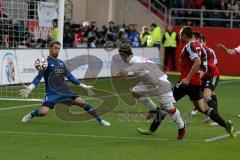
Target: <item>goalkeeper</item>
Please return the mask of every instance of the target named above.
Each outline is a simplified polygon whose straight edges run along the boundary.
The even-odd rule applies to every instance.
[[[86,111],[97,119],[99,123],[105,126],[110,126],[110,123],[104,120],[98,115],[96,111],[91,105],[87,103],[80,97],[74,94],[73,90],[70,89],[64,81],[65,76],[69,81],[75,84],[87,91],[89,96],[94,94],[91,89],[93,86],[86,85],[82,83],[77,79],[67,70],[65,65],[62,61],[57,58],[59,54],[61,44],[57,41],[53,41],[50,44],[49,55],[47,59],[48,67],[42,70],[39,70],[39,74],[37,75],[29,86],[25,86],[24,85],[25,89],[20,90],[20,96],[27,98],[30,93],[40,82],[43,76],[45,83],[45,96],[44,101],[41,107],[27,114],[22,118],[22,122],[27,122],[33,118],[36,117],[46,116],[51,108],[52,110],[56,104],[60,102],[64,102],[71,99],[72,104],[82,107]]]

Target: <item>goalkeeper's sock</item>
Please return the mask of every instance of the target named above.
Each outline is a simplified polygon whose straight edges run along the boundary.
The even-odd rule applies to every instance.
[[[221,126],[225,128],[226,128],[226,123],[218,113],[215,109],[211,108],[208,108],[208,110],[205,114],[210,117],[213,121],[217,123]]]
[[[32,118],[35,117],[39,117],[43,116],[40,112],[40,111],[41,110],[38,109],[34,110],[34,111],[30,113]]]
[[[89,114],[93,116],[100,122],[102,119],[103,118],[99,118],[101,117],[97,114],[96,110],[89,104],[88,103],[84,104],[83,109],[89,113]]]

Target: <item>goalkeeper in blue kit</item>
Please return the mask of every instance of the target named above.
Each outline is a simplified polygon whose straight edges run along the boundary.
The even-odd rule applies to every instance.
[[[91,105],[87,103],[79,96],[75,95],[74,91],[69,88],[64,80],[66,76],[66,78],[71,82],[87,91],[89,95],[93,95],[92,86],[86,85],[82,83],[71,74],[67,69],[65,65],[62,61],[57,58],[58,57],[61,45],[59,41],[51,41],[49,49],[49,55],[47,59],[47,64],[48,62],[47,68],[43,69],[44,70],[39,70],[39,74],[37,75],[29,86],[25,86],[24,85],[25,89],[20,90],[20,95],[26,98],[31,92],[40,82],[43,76],[45,83],[45,97],[43,103],[41,107],[27,114],[22,118],[22,122],[27,122],[33,118],[36,117],[46,116],[48,114],[49,110],[54,108],[57,103],[62,102],[66,100],[71,100],[73,104],[82,107],[86,111],[93,116],[104,126],[110,126],[110,123],[104,120],[98,115],[96,111]]]

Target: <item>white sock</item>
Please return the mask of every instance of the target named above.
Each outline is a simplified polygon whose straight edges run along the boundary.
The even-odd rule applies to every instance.
[[[156,110],[157,106],[148,96],[143,96],[138,99],[138,100],[145,105],[149,107],[150,110]]]
[[[181,117],[179,110],[176,108],[176,112],[174,114],[170,114],[170,115],[175,122],[178,126],[179,129],[182,129],[184,127],[184,123]]]

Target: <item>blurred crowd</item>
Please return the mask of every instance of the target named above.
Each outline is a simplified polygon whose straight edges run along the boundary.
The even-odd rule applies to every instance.
[[[205,11],[203,15],[203,18],[214,18],[217,20],[206,20],[203,22],[203,26],[222,27],[230,27],[230,21],[228,21],[232,18],[236,20],[240,20],[240,0],[170,0],[172,1],[166,0],[160,0],[160,2],[167,6],[169,8],[190,9],[214,10],[217,10],[224,11],[222,12],[213,11],[215,12],[209,12]],[[180,20],[176,20],[176,25],[182,25],[197,26],[201,25],[199,20],[194,20],[194,18],[200,18],[201,16],[199,12],[193,11],[183,11],[179,10],[174,12],[174,16],[182,17],[186,17],[186,20],[187,21]],[[240,21],[235,21],[237,22],[233,22],[233,27],[239,28],[240,26]],[[225,11],[235,11],[235,12],[231,18],[231,12],[224,12]],[[222,20],[218,20],[221,19],[226,19],[226,21]],[[153,4],[155,0],[152,0]],[[188,16],[189,18],[188,20],[187,18]]]
[[[88,22],[86,21],[81,24],[72,24],[69,22],[65,22],[64,27],[64,38],[63,48],[78,48],[82,47],[95,48],[102,48],[106,42],[110,41],[117,42],[123,39],[129,39],[133,47],[160,47],[163,35],[159,26],[155,23],[147,24],[151,27],[143,26],[139,26],[136,24],[128,24],[116,25],[112,20],[105,25],[100,26],[96,21]],[[57,39],[58,33],[58,24],[57,19],[52,21],[52,28],[47,30],[33,30],[31,26],[28,22],[14,19],[9,19],[3,11],[0,3],[0,27],[0,48],[46,48],[51,40]],[[206,9],[225,11],[239,11],[232,15],[228,12],[204,12],[203,17],[206,18],[215,18],[216,20],[203,20],[203,26],[226,27],[230,27],[230,18],[240,20],[240,0],[171,0],[173,1],[165,0],[151,0],[151,3],[154,4],[156,8],[160,8],[159,1],[169,8],[190,9],[197,9],[208,10]],[[175,19],[175,25],[200,26],[200,20],[195,18],[200,18],[200,12],[193,11],[189,10],[189,11],[178,10],[173,13],[173,16],[185,18],[183,19]],[[29,8],[28,19],[35,19],[37,13],[31,13]],[[233,27],[240,28],[240,21],[233,22]],[[32,0],[28,0],[28,7],[34,7],[33,2]],[[228,21],[224,21],[223,19],[228,19]],[[45,1],[47,0],[40,0]]]
[[[105,43],[109,41],[117,42],[123,39],[128,39],[131,43],[133,47],[152,47],[154,46],[159,47],[162,39],[162,35],[161,28],[157,24],[153,23],[149,29],[146,25],[142,27],[142,31],[140,33],[141,28],[136,24],[132,24],[126,25],[124,24],[120,25],[116,25],[112,20],[106,25],[99,26],[96,21],[88,22],[86,21],[81,24],[72,24],[66,21],[64,25],[63,44],[63,48],[103,48]],[[47,48],[50,41],[53,40],[57,40],[58,36],[58,20],[54,19],[52,22],[52,27],[48,33],[40,33],[46,35],[44,36],[41,35],[37,37],[35,33],[31,32],[29,28],[27,22],[22,21],[18,21],[14,19],[9,20],[7,19],[1,19],[0,32],[0,48]]]
[[[119,25],[115,25],[114,21],[109,21],[107,25],[98,26],[97,22],[96,21],[88,22],[86,21],[81,24],[75,24],[65,23],[64,28],[64,44],[63,44],[65,48],[73,47],[77,48],[81,47],[96,48],[100,48],[104,47],[104,44],[109,41],[117,42],[122,40],[123,39],[128,39],[133,47],[149,47],[156,46],[158,42],[159,44],[161,41],[162,35],[160,27],[155,24],[156,23],[151,24],[151,29],[146,26],[142,27],[142,31],[140,32],[139,33],[140,28],[137,24],[133,24],[125,25],[126,24]],[[160,39],[156,39],[156,37],[158,38]]]

